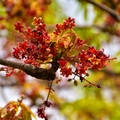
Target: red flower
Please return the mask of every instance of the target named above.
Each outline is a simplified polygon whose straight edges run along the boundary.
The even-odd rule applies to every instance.
[[[65,67],[61,69],[60,72],[61,72],[63,76],[68,77],[70,75],[72,75],[72,68],[69,68]]]
[[[67,62],[65,59],[62,59],[58,61],[58,62],[60,66],[60,68],[66,67],[65,66]]]
[[[109,56],[106,56],[103,52],[105,51],[103,50],[97,50],[93,47],[89,47],[86,43],[86,41],[82,40],[71,30],[74,25],[75,27],[75,22],[74,18],[69,18],[65,20],[62,24],[56,24],[56,29],[52,32],[54,33],[49,35],[46,29],[45,30],[45,25],[41,18],[36,18],[35,16],[33,23],[36,27],[32,29],[29,27],[23,31],[23,27],[19,22],[15,24],[15,29],[19,31],[20,32],[22,32],[25,37],[25,39],[22,43],[21,41],[16,48],[12,48],[14,49],[13,53],[12,53],[15,58],[20,59],[24,59],[24,63],[31,64],[35,66],[39,67],[41,63],[46,62],[51,62],[55,60],[59,63],[59,67],[62,75],[67,77],[72,74],[79,77],[82,76],[86,76],[88,75],[87,70],[91,70],[94,69],[98,70],[105,66],[106,66],[106,61],[109,60]],[[60,58],[63,56],[64,54],[64,58]],[[73,65],[74,69],[71,69]]]
[[[24,28],[21,24],[20,22],[19,22],[15,24],[15,30],[18,30],[20,33],[24,31],[22,29]]]
[[[48,120],[48,118],[46,114],[45,115],[45,111],[44,108],[38,108],[37,114],[38,112],[38,117],[43,119],[44,118],[46,120]]]
[[[75,25],[75,19],[70,17],[67,18],[69,19],[67,19],[62,23],[64,24],[56,24],[56,28],[54,32],[55,35],[57,35],[62,32],[67,30],[72,29],[72,27],[76,26]]]

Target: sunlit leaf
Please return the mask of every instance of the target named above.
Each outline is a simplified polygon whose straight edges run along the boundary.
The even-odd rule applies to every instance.
[[[11,113],[12,114],[15,114],[17,109],[17,102],[11,101],[13,102],[9,102],[3,109],[2,107],[1,116],[0,117],[2,118],[9,117]]]
[[[31,108],[28,108],[25,104],[18,102],[14,101],[10,101],[12,102],[9,102],[6,106],[1,109],[0,110],[0,119],[4,119],[17,120],[32,120],[32,116],[35,120],[36,118],[36,117],[30,109]]]
[[[27,119],[25,120],[29,120],[26,118],[31,118],[31,116],[35,118],[36,120],[36,117],[29,107],[28,108],[25,104],[21,103],[21,107],[23,111],[22,111],[24,119],[25,118]],[[27,113],[24,113],[25,112]]]

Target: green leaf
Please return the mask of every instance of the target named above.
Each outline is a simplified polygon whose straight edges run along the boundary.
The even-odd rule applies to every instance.
[[[25,104],[21,103],[22,113],[23,113],[24,120],[29,120],[30,119],[31,120],[31,116],[34,117],[34,119],[36,119],[36,117],[33,112],[30,110],[30,108],[28,107]],[[28,119],[28,118],[30,118]]]
[[[31,115],[31,114],[28,110],[27,111],[25,107],[22,107],[21,113],[23,114],[21,115],[23,120],[32,120]]]

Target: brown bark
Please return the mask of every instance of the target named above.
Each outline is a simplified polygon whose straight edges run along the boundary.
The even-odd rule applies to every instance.
[[[36,67],[32,65],[21,63],[16,62],[8,60],[2,59],[0,59],[0,64],[3,65],[19,69],[23,71],[29,75],[31,75],[31,76],[39,79],[48,80],[49,81],[50,80],[54,80],[56,76],[55,73],[59,67],[59,64],[56,62],[51,62],[52,66],[49,70],[47,69]]]

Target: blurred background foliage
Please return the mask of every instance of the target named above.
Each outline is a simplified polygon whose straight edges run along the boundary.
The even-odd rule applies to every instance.
[[[80,38],[85,40],[89,40],[89,44],[94,46],[99,49],[104,48],[106,54],[118,58],[108,63],[107,68],[101,71],[90,71],[90,76],[86,79],[94,83],[99,84],[103,87],[100,89],[92,87],[84,87],[87,83],[79,83],[77,87],[72,84],[67,82],[66,78],[63,78],[61,82],[58,83],[54,82],[54,88],[55,92],[53,92],[50,99],[54,103],[53,108],[47,111],[49,114],[51,120],[55,119],[58,120],[92,120],[120,120],[120,72],[120,21],[111,16],[110,14],[97,6],[90,3],[91,0],[43,0],[0,0],[0,51],[1,49],[0,56],[1,58],[12,59],[11,57],[12,47],[16,45],[18,42],[23,40],[23,36],[22,36],[14,30],[14,24],[18,21],[27,26],[31,26],[31,23],[34,17],[42,17],[47,26],[48,31],[52,31],[54,28],[56,23],[62,22],[67,16],[74,17],[76,21],[76,25],[74,29]],[[5,74],[1,72],[0,75],[0,87],[1,85],[0,94],[0,106],[4,106],[8,102],[11,100],[16,99],[16,97],[10,97],[13,95],[18,97],[20,94],[24,94],[26,96],[23,102],[24,102],[32,109],[36,112],[36,106],[39,106],[45,97],[47,93],[47,82],[41,81],[31,77],[23,73],[14,74],[12,77],[8,78],[3,77]],[[120,16],[120,4],[119,0],[93,0],[96,2],[103,5],[107,6],[112,9]],[[60,77],[58,70],[57,76]],[[58,111],[56,115],[56,111]]]

